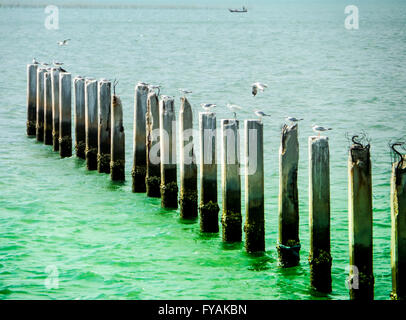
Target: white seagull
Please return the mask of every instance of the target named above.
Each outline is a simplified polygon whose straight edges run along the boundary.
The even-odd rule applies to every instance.
[[[252,84],[252,92],[253,96],[257,96],[256,95],[259,89],[262,93],[266,87],[267,89],[267,85],[259,82],[256,82]]]
[[[53,63],[55,66],[59,67],[63,65],[63,63],[62,62],[58,62],[54,60]]]
[[[183,93],[184,96],[193,92],[190,90],[179,88],[178,90],[182,93]]]
[[[64,46],[68,44],[68,41],[72,40],[70,39],[66,39],[62,41],[58,41],[57,44],[60,46]]]
[[[237,105],[228,103],[227,106],[228,109],[233,112],[234,116],[235,119],[236,117],[236,112],[243,109],[241,108],[243,107],[241,107]]]
[[[312,130],[320,135],[320,133],[325,131],[332,130],[332,128],[328,128],[316,125],[313,124],[312,126]]]
[[[288,117],[290,116],[286,117],[286,120],[294,123],[298,122],[305,119],[302,118],[298,119],[299,118],[292,117]]]
[[[44,67],[45,67],[45,68],[49,66],[49,64],[45,62],[41,62],[40,64]]]
[[[33,64],[37,65],[38,64],[39,64],[37,60],[35,59],[37,58],[33,58],[32,63]]]
[[[262,111],[257,110],[256,112],[255,110],[255,113],[260,119],[262,122],[262,117],[270,117],[270,115],[266,114]]]
[[[214,104],[206,103],[202,103],[201,106],[205,111],[209,111],[213,108],[217,106]]]

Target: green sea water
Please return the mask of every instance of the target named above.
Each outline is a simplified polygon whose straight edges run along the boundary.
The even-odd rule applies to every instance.
[[[347,174],[348,141],[345,135],[365,130],[371,139],[373,183],[375,299],[388,299],[391,288],[390,259],[390,185],[391,163],[388,141],[404,138],[406,126],[405,70],[406,66],[406,3],[402,1],[352,1],[359,9],[359,30],[347,30],[344,26],[346,1],[251,1],[243,3],[249,10],[247,14],[229,14],[227,7],[239,7],[242,3],[210,1],[124,2],[128,7],[106,8],[107,1],[91,1],[81,9],[77,5],[59,6],[59,30],[46,30],[44,5],[31,6],[37,2],[27,1],[19,7],[0,5],[0,98],[0,299],[349,299],[345,283],[349,261],[348,247]],[[163,85],[161,93],[176,96],[176,110],[180,105],[178,87],[194,91],[189,99],[194,109],[194,124],[196,128],[200,103],[217,103],[217,120],[233,117],[224,105],[231,102],[245,107],[237,116],[241,120],[255,117],[251,111],[258,107],[272,116],[264,122],[266,253],[260,256],[247,255],[242,245],[224,245],[220,235],[200,234],[198,221],[190,223],[180,220],[178,211],[161,209],[159,200],[131,192],[133,87],[139,81]],[[111,183],[109,176],[87,171],[84,162],[74,157],[62,159],[47,146],[26,137],[26,66],[35,57],[40,61],[63,60],[65,69],[77,75],[120,79],[117,91],[123,102],[126,139],[126,183]],[[328,134],[330,141],[332,270],[333,292],[327,296],[312,291],[309,285],[308,176],[307,143],[312,123],[333,127]],[[278,184],[278,153],[281,126],[286,115],[306,118],[299,125],[300,160],[298,177],[300,209],[301,264],[285,270],[278,266],[276,246],[278,231],[277,207]],[[253,99],[249,86],[255,81],[267,82],[268,90]],[[67,38],[72,39],[67,47],[58,47],[55,42]]]

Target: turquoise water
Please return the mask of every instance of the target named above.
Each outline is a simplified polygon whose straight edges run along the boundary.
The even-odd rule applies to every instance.
[[[44,7],[0,7],[0,60],[2,67],[0,82],[0,299],[349,299],[345,283],[348,262],[347,163],[348,141],[344,135],[365,129],[370,137],[373,167],[374,249],[375,299],[388,299],[391,288],[390,261],[390,218],[389,185],[391,169],[388,140],[404,137],[405,130],[406,6],[405,1],[352,1],[360,10],[360,28],[350,31],[344,28],[346,1],[247,1],[248,14],[229,14],[226,7],[240,7],[240,3],[210,1],[200,2],[141,2],[142,6],[118,9],[59,7],[59,30],[46,30]],[[162,84],[162,93],[176,96],[176,109],[180,108],[178,88],[184,87],[194,91],[189,100],[195,108],[195,127],[200,102],[217,103],[217,120],[233,116],[224,106],[228,101],[247,107],[238,115],[240,119],[253,118],[250,109],[258,107],[273,116],[265,122],[265,165],[266,255],[257,257],[246,254],[242,245],[223,245],[220,235],[204,235],[199,232],[199,224],[180,221],[178,211],[161,210],[159,200],[131,193],[133,91],[137,81]],[[108,176],[86,171],[84,163],[74,157],[62,159],[49,148],[25,136],[26,106],[26,65],[35,57],[41,61],[63,60],[67,70],[76,75],[121,79],[117,90],[123,101],[126,133],[126,183],[113,184]],[[333,292],[326,296],[315,293],[309,288],[308,177],[307,142],[312,123],[334,127],[329,133],[331,168],[331,233],[333,264]],[[299,174],[301,265],[288,269],[278,268],[276,246],[277,236],[278,152],[281,126],[286,114],[306,118],[300,125],[300,161]],[[268,90],[253,99],[250,93],[250,83],[259,80],[269,85]],[[59,288],[46,286],[57,275],[48,271],[57,268]],[[67,47],[59,48],[55,42],[65,38],[73,38]]]

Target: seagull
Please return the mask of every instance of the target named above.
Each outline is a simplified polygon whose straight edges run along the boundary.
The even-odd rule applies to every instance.
[[[59,66],[59,67],[63,65],[63,63],[62,62],[58,62],[54,60],[53,63],[55,66]]]
[[[313,125],[312,128],[313,131],[318,133],[319,137],[320,135],[320,133],[325,131],[332,130],[332,128],[328,128],[316,125]]]
[[[137,85],[140,86],[147,86],[148,88],[149,84],[142,82],[138,82]]]
[[[37,58],[33,58],[32,63],[33,64],[37,65],[38,64],[39,64],[37,60],[35,59]]]
[[[184,96],[193,92],[191,90],[183,89],[179,88],[181,89],[177,89],[182,93],[183,93]]]
[[[288,121],[293,122],[293,123],[298,122],[305,119],[302,118],[298,119],[299,118],[291,117],[287,116],[289,117],[284,118]]]
[[[49,64],[45,62],[41,62],[40,64],[44,67],[47,68],[45,67],[49,66]]]
[[[262,122],[262,117],[270,117],[270,115],[266,114],[262,111],[257,110],[256,112],[255,110],[255,113],[260,119]]]
[[[68,44],[68,41],[72,40],[70,39],[66,39],[62,41],[58,41],[57,44],[60,46],[64,46]]]
[[[169,99],[173,99],[173,97],[171,96],[165,95],[161,95],[161,100],[163,100],[165,102],[169,100]]]
[[[239,106],[234,104],[229,104],[228,102],[227,106],[228,110],[229,108],[231,112],[232,111],[234,115],[234,118],[236,118],[236,112],[243,109],[242,108],[242,107]]]
[[[160,92],[160,87],[162,86],[158,85],[148,85],[148,88],[150,92],[154,91],[156,88],[158,91],[157,95],[159,96]]]
[[[259,89],[262,93],[266,87],[267,89],[267,85],[259,82],[256,82],[252,84],[252,92],[253,96],[257,96],[256,95]]]
[[[202,103],[201,106],[205,111],[210,111],[211,109],[212,108],[217,106],[214,104],[206,103]]]

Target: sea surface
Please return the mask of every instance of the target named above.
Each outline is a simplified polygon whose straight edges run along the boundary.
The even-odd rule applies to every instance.
[[[388,142],[406,137],[406,1],[252,1],[126,1],[56,1],[59,11],[59,30],[45,29],[45,3],[30,1],[0,1],[0,283],[0,299],[349,299],[345,283],[349,265],[348,238],[347,184],[348,135],[365,131],[370,139],[372,159],[375,299],[389,299],[391,288],[390,250],[390,189],[391,159]],[[194,91],[188,98],[194,109],[194,124],[197,129],[200,103],[216,103],[217,120],[233,117],[225,105],[232,102],[245,108],[236,115],[240,120],[256,118],[252,111],[257,108],[272,115],[264,120],[266,253],[258,256],[246,254],[242,244],[224,245],[220,234],[210,235],[200,233],[198,220],[190,224],[179,219],[179,211],[161,209],[159,200],[131,192],[134,85],[139,81],[162,85],[162,94],[175,95],[177,111],[180,105],[178,87]],[[126,183],[112,183],[109,176],[87,171],[84,162],[74,157],[62,159],[51,148],[26,137],[26,66],[34,57],[45,62],[64,61],[64,68],[76,75],[119,79],[116,93],[122,97],[126,138]],[[308,173],[308,137],[314,134],[310,128],[313,123],[334,128],[328,134],[330,146],[332,277],[333,292],[329,295],[317,294],[309,286]],[[305,118],[299,125],[300,161],[298,177],[300,209],[301,264],[286,270],[278,266],[276,249],[278,230],[278,153],[281,127],[287,115]],[[349,3],[359,7],[359,30],[346,30],[344,9]],[[268,84],[267,90],[253,98],[249,87],[255,80]],[[248,6],[247,14],[230,14],[226,8]],[[57,40],[72,38],[67,47],[57,47]],[[218,142],[218,156],[222,148]]]

